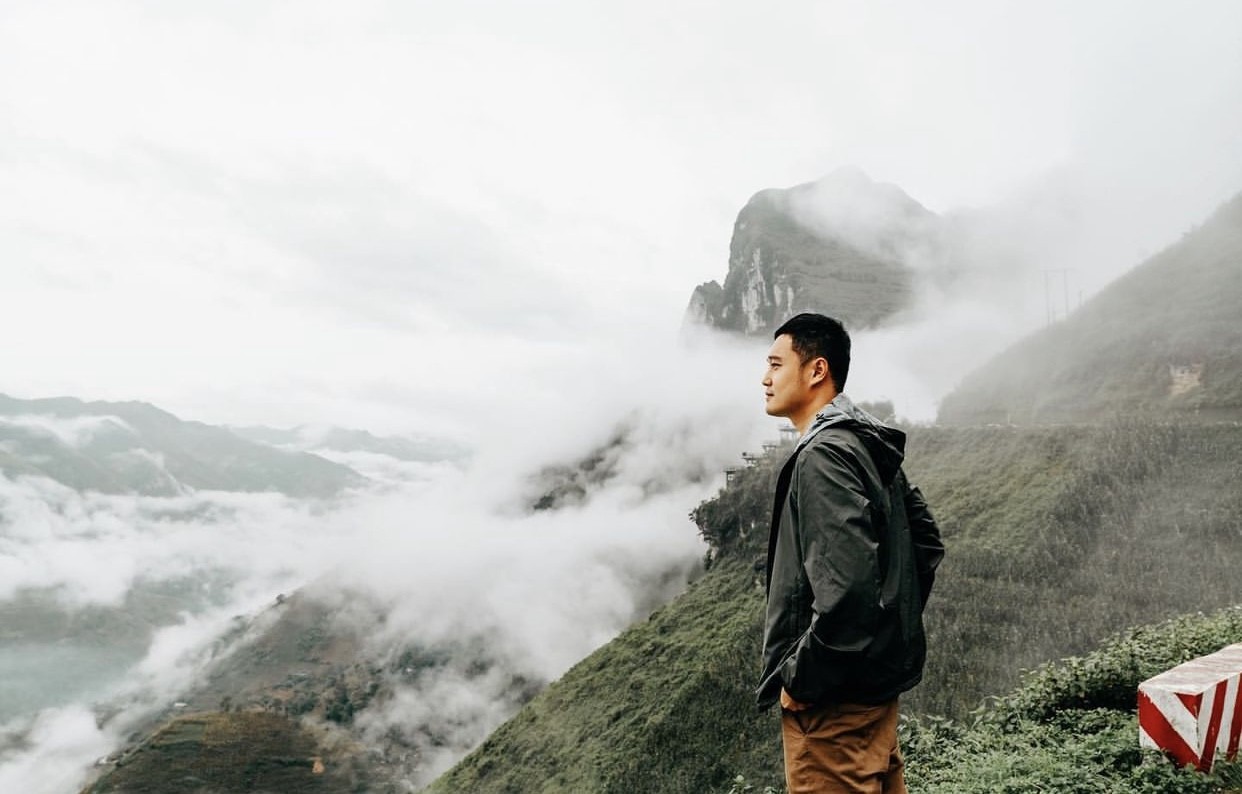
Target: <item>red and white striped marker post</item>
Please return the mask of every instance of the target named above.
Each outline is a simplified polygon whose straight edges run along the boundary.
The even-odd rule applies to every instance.
[[[1180,766],[1192,765],[1204,772],[1210,771],[1214,762],[1221,758],[1231,760],[1237,757],[1242,730],[1242,700],[1239,690],[1242,673],[1242,644],[1234,644],[1215,653],[1192,660],[1142,682],[1138,692],[1139,737],[1141,746],[1166,752]]]

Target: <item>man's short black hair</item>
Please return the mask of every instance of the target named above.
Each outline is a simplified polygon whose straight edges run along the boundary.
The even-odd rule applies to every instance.
[[[786,333],[791,336],[793,350],[798,354],[803,364],[815,358],[822,357],[826,359],[837,391],[843,392],[850,365],[850,338],[842,323],[834,318],[815,313],[801,313],[789,319],[774,332],[774,339]]]

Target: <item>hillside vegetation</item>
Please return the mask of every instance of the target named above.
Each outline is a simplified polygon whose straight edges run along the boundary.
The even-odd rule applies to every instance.
[[[1242,639],[1242,609],[1234,607],[1209,615],[1187,616],[1125,632],[1090,654],[1043,666],[1029,677],[1020,688],[963,721],[917,718],[903,724],[902,739],[910,790],[932,794],[995,794],[999,792],[1061,792],[1067,794],[1209,794],[1242,791],[1242,765],[1218,763],[1210,776],[1177,768],[1158,755],[1139,751],[1134,696],[1140,682],[1164,670]]]
[[[1242,589],[1234,572],[1242,559],[1238,520],[1241,426],[1230,424],[1188,427],[1130,421],[1096,428],[919,428],[911,437],[908,471],[923,489],[942,526],[949,551],[927,614],[930,654],[925,682],[905,699],[907,712],[960,718],[1018,683],[1023,669],[1093,648],[1116,631],[1176,614],[1242,602]],[[727,791],[738,771],[757,787],[781,783],[776,716],[755,711],[752,691],[757,673],[763,594],[758,562],[766,542],[772,476],[787,446],[740,472],[720,494],[693,513],[716,555],[708,570],[684,595],[580,663],[546,690],[429,790],[436,792],[654,792]]]
[[[109,775],[84,789],[82,794],[171,794],[175,792],[341,792],[366,790],[366,779],[347,764],[338,764],[335,755],[321,748],[322,741],[310,728],[279,715],[260,711],[196,713],[173,720],[136,748],[129,750]]]
[[[1036,333],[1006,351],[968,377],[940,406],[941,423],[1093,421],[1126,413],[1226,420],[1242,417],[1242,193],[1223,205],[1211,218],[1170,247],[1123,276],[1064,321]]]
[[[372,651],[365,642],[369,624],[341,618],[339,605],[322,600],[312,591],[284,597],[250,619],[236,618],[230,631],[216,643],[217,656],[189,690],[132,732],[126,747],[93,769],[94,777],[82,794],[141,791],[188,794],[241,794],[245,792],[363,792],[393,794],[409,789],[403,783],[421,762],[417,749],[395,735],[364,740],[353,717],[377,699],[391,696],[394,680],[411,678],[444,661],[444,655],[411,647],[385,657]],[[435,725],[409,725],[411,731],[435,730]]]

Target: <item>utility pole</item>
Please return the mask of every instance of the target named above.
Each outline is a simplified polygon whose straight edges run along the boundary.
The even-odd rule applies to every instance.
[[[1051,271],[1044,269],[1045,281],[1045,293],[1046,315],[1046,325],[1051,327],[1052,321],[1052,312],[1050,295],[1049,278]]]
[[[1068,300],[1069,296],[1068,283],[1068,270],[1062,270],[1063,284],[1064,310],[1064,317],[1068,319],[1069,309],[1069,304]]]
[[[1055,316],[1051,291],[1052,275],[1060,274],[1063,284],[1063,319],[1067,317],[1070,311],[1069,306],[1068,274],[1073,270],[1068,268],[1045,268],[1043,272],[1045,276],[1045,295],[1047,324],[1051,325]]]

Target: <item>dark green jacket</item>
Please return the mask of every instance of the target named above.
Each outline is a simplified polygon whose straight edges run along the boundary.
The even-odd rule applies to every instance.
[[[838,702],[872,704],[887,702],[920,681],[926,653],[922,614],[944,551],[938,529],[920,492],[908,483],[901,469],[906,434],[884,425],[857,407],[842,393],[820,412],[779,474],[774,504],[767,560],[767,608],[763,647],[763,671],[756,695],[762,709],[777,701],[782,685],[795,700],[808,703]]]

